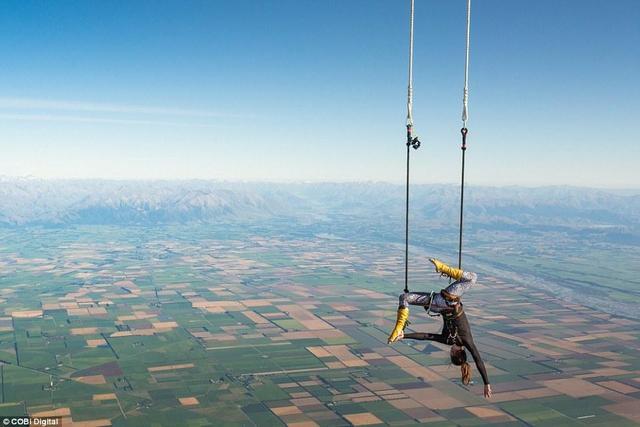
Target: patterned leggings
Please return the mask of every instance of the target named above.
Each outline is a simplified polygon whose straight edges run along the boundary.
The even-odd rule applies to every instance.
[[[427,307],[431,304],[431,312],[438,313],[443,310],[449,309],[456,304],[449,305],[439,292],[433,293],[433,300],[431,301],[432,292],[409,292],[399,295],[399,308],[408,308],[409,305],[415,305]],[[477,279],[476,273],[470,272],[463,272],[462,278],[446,287],[445,290],[450,294],[461,297],[468,289],[476,283]]]

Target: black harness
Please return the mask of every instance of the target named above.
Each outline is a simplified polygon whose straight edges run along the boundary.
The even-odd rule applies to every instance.
[[[458,331],[456,319],[458,319],[464,312],[464,310],[461,301],[459,303],[453,306],[449,309],[442,312],[443,319],[445,323],[446,327],[448,331],[447,343],[451,345],[455,344],[458,339]]]
[[[459,338],[458,335],[458,329],[455,320],[459,318],[464,312],[463,306],[459,296],[454,295],[443,289],[441,289],[440,294],[446,302],[449,308],[440,311],[440,313],[432,313],[431,310],[433,299],[436,293],[432,291],[429,300],[429,305],[424,307],[428,314],[433,317],[440,315],[442,316],[447,330],[449,334],[447,338],[447,345],[454,345]]]

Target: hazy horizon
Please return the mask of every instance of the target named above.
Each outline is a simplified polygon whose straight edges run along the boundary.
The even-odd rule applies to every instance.
[[[13,176],[0,174],[0,181],[5,180],[37,180],[50,182],[77,181],[92,181],[150,183],[173,182],[208,182],[220,184],[272,184],[276,185],[299,184],[364,184],[402,186],[406,185],[404,181],[367,180],[320,180],[298,179],[285,180],[259,179],[235,179],[187,177],[177,178],[136,178],[132,177],[114,178],[108,178],[96,176],[90,177],[47,177],[32,175]],[[466,186],[474,187],[501,188],[518,188],[529,189],[560,188],[594,190],[616,192],[627,192],[631,195],[640,192],[640,185],[636,187],[628,186],[613,186],[609,187],[571,184],[491,184],[471,183],[467,182]],[[411,186],[459,186],[461,182],[424,182],[412,180]]]

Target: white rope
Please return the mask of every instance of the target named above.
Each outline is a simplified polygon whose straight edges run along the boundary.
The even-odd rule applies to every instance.
[[[409,44],[409,70],[408,83],[407,116],[407,126],[413,126],[413,117],[412,113],[413,101],[413,46],[414,18],[414,0],[411,0],[410,15],[410,21]]]
[[[465,59],[464,80],[463,103],[462,119],[463,123],[463,127],[466,128],[467,123],[468,119],[468,87],[469,67],[470,45],[470,36],[471,14],[471,0],[467,0],[467,10],[466,33],[466,40]]]

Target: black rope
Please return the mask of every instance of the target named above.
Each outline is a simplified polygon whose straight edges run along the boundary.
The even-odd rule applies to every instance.
[[[461,187],[459,227],[459,243],[458,264],[458,268],[461,269],[462,253],[463,229],[463,220],[464,198],[465,176],[465,164],[466,142],[466,138],[468,133],[468,129],[464,126],[461,130],[462,138],[462,143],[461,147],[462,155],[461,180]]]
[[[409,222],[409,191],[410,169],[410,150],[411,130],[411,126],[407,126],[406,168],[406,196],[405,219],[405,260],[404,291],[405,293],[409,292],[408,287],[408,244]]]
[[[408,285],[408,262],[409,240],[409,199],[410,177],[410,146],[417,150],[420,146],[420,142],[417,137],[412,137],[412,126],[407,124],[407,140],[406,145],[407,149],[406,154],[406,198],[405,221],[405,262],[404,293],[409,292]]]

